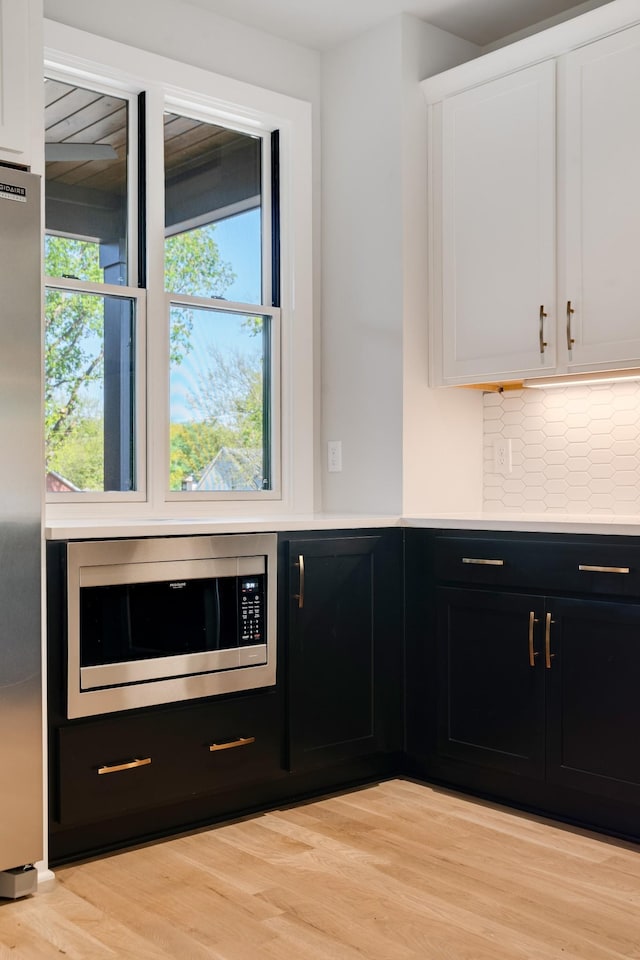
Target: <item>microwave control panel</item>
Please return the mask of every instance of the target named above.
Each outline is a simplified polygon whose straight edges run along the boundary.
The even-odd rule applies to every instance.
[[[240,644],[245,645],[264,643],[264,575],[241,577],[239,583],[240,607]]]

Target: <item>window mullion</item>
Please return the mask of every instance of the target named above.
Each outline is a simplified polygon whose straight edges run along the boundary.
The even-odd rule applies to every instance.
[[[146,119],[146,164],[147,206],[146,229],[147,280],[147,430],[148,500],[154,513],[160,514],[163,508],[165,491],[168,485],[168,443],[167,428],[169,404],[167,371],[169,366],[169,349],[168,342],[169,320],[168,304],[164,291],[164,165],[163,161],[164,141],[164,95],[160,88],[152,87],[147,90],[145,107]]]

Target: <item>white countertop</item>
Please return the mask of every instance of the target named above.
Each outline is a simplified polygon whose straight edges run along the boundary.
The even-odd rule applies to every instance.
[[[268,518],[263,516],[245,517],[204,518],[92,519],[70,519],[47,521],[45,525],[46,538],[52,540],[86,539],[211,534],[220,534],[307,530],[360,529],[367,527],[392,527],[401,525],[401,518],[396,515],[373,516],[367,515],[354,515],[301,514],[289,516]]]
[[[45,526],[46,538],[52,540],[93,539],[201,534],[220,534],[283,531],[357,529],[401,526],[423,528],[551,533],[615,535],[635,536],[640,534],[640,516],[579,515],[458,513],[438,514],[402,517],[398,515],[312,514],[268,518],[263,516],[209,519],[205,518],[93,519],[69,519],[48,521]]]
[[[521,532],[635,536],[640,534],[640,515],[618,517],[614,516],[594,514],[587,515],[551,514],[518,514],[462,513],[425,516],[409,516],[401,518],[401,525],[407,527]]]

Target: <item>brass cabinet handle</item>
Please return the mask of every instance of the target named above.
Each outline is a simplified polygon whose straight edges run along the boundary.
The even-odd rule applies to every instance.
[[[618,567],[594,565],[582,564],[578,564],[578,571],[589,572],[611,573],[616,574],[630,574],[630,567]]]
[[[544,305],[540,305],[539,314],[539,344],[540,354],[543,355],[548,344],[544,339],[544,319],[548,317],[547,313],[544,309]]]
[[[133,769],[151,764],[151,757],[136,759],[123,763],[111,765],[106,765],[99,767],[97,771],[98,775],[110,774],[122,771]]]
[[[529,654],[529,663],[531,667],[535,667],[535,659],[538,655],[537,651],[534,650],[534,626],[540,621],[535,618],[535,614],[534,611],[530,611],[529,618],[528,644]]]
[[[493,566],[504,566],[504,559],[494,559],[474,558],[462,557],[462,564],[488,565]]]
[[[575,340],[571,334],[571,319],[576,310],[572,307],[571,300],[567,300],[566,313],[567,321],[566,325],[567,345],[568,350],[571,351]]]
[[[298,602],[298,608],[301,609],[304,607],[305,581],[305,574],[304,557],[301,553],[296,564],[295,564],[299,569],[299,593],[294,595]]]
[[[556,622],[552,620],[552,616],[550,612],[546,613],[545,633],[545,663],[546,669],[551,669],[551,661],[556,655],[551,653],[550,642],[551,625]]]
[[[215,752],[244,746],[255,742],[255,737],[242,738],[242,737],[235,740],[218,743],[209,744],[209,752]]]

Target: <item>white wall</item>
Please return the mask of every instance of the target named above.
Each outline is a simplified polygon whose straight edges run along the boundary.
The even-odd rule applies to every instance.
[[[401,14],[327,54],[323,59],[322,188],[323,249],[322,308],[322,381],[323,500],[326,511],[419,512],[474,508],[481,504],[482,474],[482,410],[480,397],[461,392],[429,390],[427,332],[427,147],[426,108],[418,84],[424,77],[475,56],[478,48],[408,15]],[[343,472],[326,472],[326,441],[343,441]]]
[[[403,513],[407,515],[479,509],[481,505],[482,475],[482,397],[474,391],[430,389],[428,385],[428,337],[427,314],[428,292],[427,112],[419,81],[478,55],[480,48],[406,14],[402,18],[403,115],[402,137],[403,271]]]
[[[322,386],[323,440],[342,440],[343,449],[343,472],[323,475],[323,503],[327,511],[399,512],[401,508],[402,422],[402,261],[401,156],[400,19],[396,18],[325,55],[323,63],[322,184],[323,254],[322,303]]]
[[[92,33],[227,76],[316,103],[319,95],[320,55],[316,52],[203,10],[181,0],[111,0],[107,2],[70,0],[44,0],[44,17]]]
[[[585,0],[580,3],[559,14],[552,16],[529,27],[503,37],[493,43],[487,44],[481,51],[485,53],[508,45],[524,38],[588,12],[613,1],[614,0]]]

